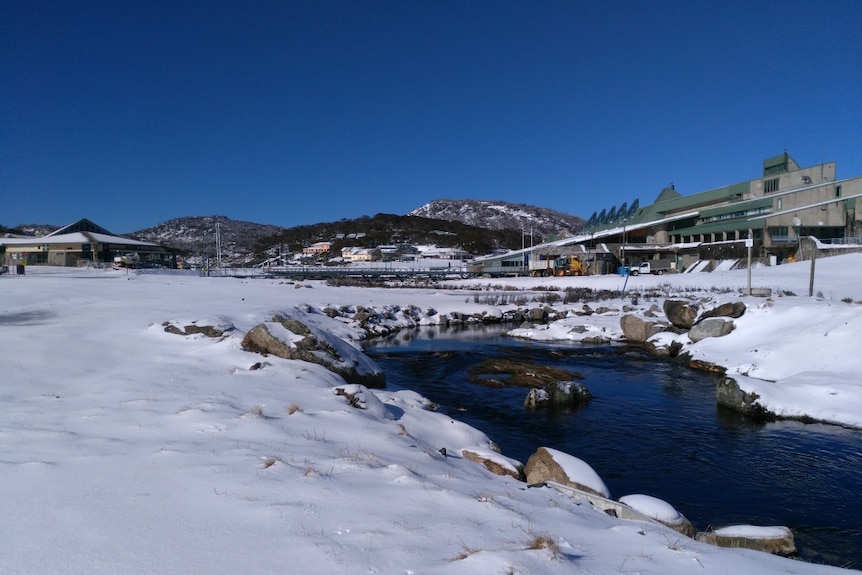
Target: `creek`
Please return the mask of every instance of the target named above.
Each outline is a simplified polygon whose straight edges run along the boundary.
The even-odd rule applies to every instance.
[[[862,431],[827,425],[785,421],[758,424],[715,405],[716,377],[624,346],[587,346],[582,344],[525,342],[504,336],[504,326],[461,328],[421,328],[367,341],[366,352],[385,370],[388,388],[414,390],[439,406],[439,411],[482,430],[501,447],[502,453],[524,463],[542,445],[564,451],[589,463],[608,485],[613,498],[638,493],[651,495],[669,502],[701,530],[737,524],[782,525],[793,529],[801,560],[853,568],[862,568]],[[487,358],[504,358],[561,368],[581,374],[594,399],[583,407],[566,410],[527,410],[522,406],[528,390],[524,388],[493,389],[473,383],[468,370]]]

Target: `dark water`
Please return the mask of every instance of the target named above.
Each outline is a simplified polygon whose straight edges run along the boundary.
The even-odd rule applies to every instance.
[[[635,493],[649,494],[671,503],[701,530],[735,524],[784,525],[793,529],[800,558],[809,561],[862,569],[862,432],[834,426],[794,422],[752,423],[715,405],[715,377],[623,348],[519,342],[501,335],[498,329],[443,330],[431,328],[368,343],[367,351],[385,371],[389,388],[415,390],[439,405],[440,410],[483,431],[501,447],[504,454],[524,463],[539,446],[553,447],[587,461],[604,480],[614,498]],[[523,409],[526,388],[491,389],[471,383],[467,370],[488,357],[501,357],[555,366],[580,373],[594,398],[587,406],[566,412],[530,411]]]

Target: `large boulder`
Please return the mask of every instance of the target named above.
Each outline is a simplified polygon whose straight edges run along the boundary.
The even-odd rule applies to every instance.
[[[527,317],[531,321],[535,323],[542,323],[546,322],[548,317],[548,313],[546,309],[537,307],[529,309]]]
[[[690,330],[688,335],[692,342],[697,342],[707,338],[716,337],[722,337],[731,333],[734,328],[734,324],[732,321],[719,318],[708,318],[694,325]]]
[[[637,494],[620,497],[619,502],[628,506],[643,515],[667,526],[689,537],[694,537],[696,533],[696,529],[688,519],[668,503],[662,500],[648,495]]]
[[[620,325],[626,341],[633,343],[641,343],[646,342],[649,338],[658,333],[663,332],[665,327],[655,322],[647,322],[636,316],[632,315],[623,315],[620,320]]]
[[[530,457],[523,471],[528,484],[538,484],[551,481],[575,488],[605,498],[610,498],[610,492],[600,476],[585,462],[578,458],[551,448],[541,447]]]
[[[673,325],[678,328],[687,330],[691,328],[697,316],[697,311],[686,302],[679,300],[665,300],[663,306],[663,310],[668,320]]]
[[[247,332],[242,342],[242,350],[266,354],[270,354],[286,359],[302,360],[321,365],[343,377],[349,383],[360,384],[370,388],[385,388],[385,374],[376,363],[351,344],[323,330],[306,324],[296,319],[275,316],[272,321],[259,324]]]
[[[751,549],[783,556],[793,556],[796,552],[795,540],[792,532],[789,528],[782,526],[769,526],[738,525],[697,534],[697,540],[722,547]]]
[[[697,321],[698,323],[708,318],[719,317],[728,317],[736,319],[743,316],[746,310],[746,305],[742,302],[728,302],[710,310],[707,310],[702,313]]]

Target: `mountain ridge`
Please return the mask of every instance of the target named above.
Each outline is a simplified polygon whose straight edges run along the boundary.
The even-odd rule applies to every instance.
[[[232,219],[223,215],[189,216],[174,218],[150,227],[122,235],[135,239],[168,246],[192,255],[215,256],[217,251],[217,229],[220,254],[225,265],[249,265],[266,258],[267,253],[285,248],[298,251],[313,242],[335,240],[334,251],[346,245],[372,247],[389,243],[434,243],[446,246],[457,245],[480,254],[496,249],[516,249],[522,246],[524,235],[533,234],[539,238],[577,232],[585,224],[582,218],[541,207],[502,201],[440,199],[426,203],[405,215],[381,214],[301,226],[285,227]],[[58,226],[27,224],[27,231],[37,236],[58,229]]]
[[[530,230],[541,236],[550,236],[575,233],[584,227],[586,221],[582,218],[547,208],[505,201],[439,199],[426,203],[407,214],[451,221],[456,221],[492,230],[515,229]]]

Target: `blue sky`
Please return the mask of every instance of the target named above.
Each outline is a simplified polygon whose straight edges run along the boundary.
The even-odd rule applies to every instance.
[[[839,177],[862,176],[862,6],[857,0],[724,2],[451,1],[63,2],[0,0],[0,224],[69,223],[85,216],[120,234],[179,217],[209,214],[288,227],[383,213],[404,214],[430,200],[446,198],[502,200],[543,206],[587,218],[595,211],[637,199],[648,205],[670,181],[685,195],[760,176],[763,159],[786,150],[803,166],[836,160]]]

